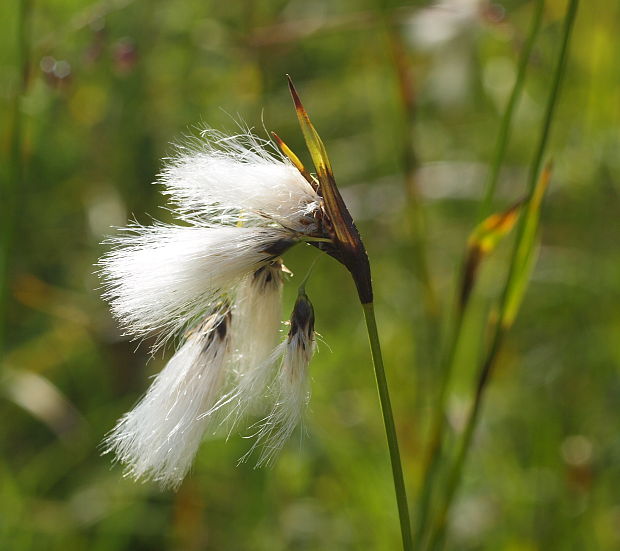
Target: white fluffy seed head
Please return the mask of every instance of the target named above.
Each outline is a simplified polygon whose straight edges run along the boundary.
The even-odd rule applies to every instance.
[[[274,403],[272,410],[259,424],[254,444],[250,450],[241,460],[245,460],[256,447],[262,447],[257,466],[272,464],[280,450],[302,420],[310,395],[308,368],[315,349],[314,316],[312,305],[303,292],[298,298],[291,319],[289,332],[287,338],[273,353],[282,360],[272,388]]]
[[[219,397],[225,378],[225,369],[230,357],[230,313],[224,306],[221,311],[210,316],[190,334],[162,371],[157,376],[146,394],[134,409],[123,416],[104,442],[106,448],[104,453],[113,452],[119,461],[126,465],[126,474],[136,479],[153,479],[165,486],[174,488],[179,485],[189,469],[205,432],[212,422],[212,417],[203,414],[210,410]]]
[[[113,240],[116,247],[99,261],[100,272],[104,280],[104,297],[110,302],[112,311],[128,334],[139,337],[159,332],[162,343],[169,337],[180,334],[190,327],[223,296],[230,294],[243,279],[295,242],[296,236],[289,231],[278,227],[182,226],[157,224],[149,227],[135,226],[126,234]]]
[[[147,227],[136,224],[126,229],[121,236],[108,240],[114,248],[99,261],[105,297],[127,334],[139,338],[157,334],[157,346],[197,325],[207,312],[211,314],[185,340],[137,406],[122,418],[106,440],[107,451],[113,451],[127,467],[127,473],[136,478],[152,478],[172,487],[178,485],[189,468],[202,437],[226,404],[234,422],[261,402],[270,391],[274,393],[275,405],[258,432],[257,442],[267,446],[259,463],[269,463],[302,417],[307,397],[307,366],[314,348],[313,317],[296,306],[288,338],[279,347],[276,343],[280,324],[282,267],[277,258],[296,242],[317,234],[321,198],[286,158],[268,151],[269,143],[248,133],[230,138],[206,129],[202,141],[180,147],[159,178],[173,206],[172,212],[183,225],[157,223]],[[236,378],[233,390],[223,395],[223,383],[232,373]],[[279,361],[280,371],[273,375]]]
[[[281,155],[274,156],[269,150],[273,148],[271,143],[261,139],[250,133],[229,137],[211,129],[202,131],[202,139],[177,147],[177,156],[172,158],[159,177],[159,182],[165,186],[164,194],[168,195],[180,213],[187,218],[217,219],[226,223],[233,221],[242,213],[248,223],[260,223],[266,219],[275,221],[285,227],[304,233],[310,233],[316,229],[316,223],[312,215],[318,208],[321,200],[316,192],[293,165]]]

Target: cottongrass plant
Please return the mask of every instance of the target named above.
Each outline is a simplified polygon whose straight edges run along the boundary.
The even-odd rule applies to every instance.
[[[181,145],[159,178],[177,222],[173,224],[133,225],[111,240],[112,249],[99,262],[105,296],[126,334],[138,339],[156,336],[154,350],[172,339],[179,342],[178,348],[138,405],[118,422],[105,441],[105,452],[113,452],[134,478],[152,479],[176,488],[188,472],[204,434],[227,424],[229,432],[250,414],[264,417],[250,428],[255,441],[245,458],[257,447],[261,450],[257,465],[269,465],[302,420],[310,394],[308,368],[315,348],[314,311],[302,285],[292,313],[286,338],[278,345],[284,267],[281,256],[297,243],[307,242],[336,259],[351,272],[365,315],[391,461],[404,549],[411,549],[411,536],[403,474],[374,313],[370,267],[364,245],[336,185],[326,151],[289,78],[289,86],[304,137],[317,172],[312,176],[293,152],[274,134],[279,150],[248,132],[229,137],[210,129],[203,132],[201,141]]]

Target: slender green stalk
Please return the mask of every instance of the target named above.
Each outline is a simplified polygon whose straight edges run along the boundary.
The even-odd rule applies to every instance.
[[[502,323],[509,301],[511,288],[517,273],[517,263],[521,243],[525,234],[526,217],[520,217],[515,242],[512,253],[509,271],[500,302],[500,315],[487,356],[480,369],[476,385],[474,400],[467,419],[466,427],[460,442],[456,458],[450,471],[443,500],[434,522],[430,538],[429,549],[434,551],[442,548],[445,535],[445,528],[453,500],[461,481],[463,470],[480,415],[484,396],[506,332],[508,327]],[[532,198],[541,168],[544,152],[546,148],[563,78],[571,35],[580,0],[570,0],[564,25],[562,42],[554,74],[551,92],[547,104],[539,143],[536,150],[530,171],[528,185],[528,198]]]
[[[494,196],[497,186],[501,169],[510,137],[514,111],[522,92],[529,60],[535,40],[541,25],[544,8],[544,0],[537,0],[534,14],[532,18],[527,39],[521,52],[516,79],[505,110],[502,117],[493,161],[483,200],[480,208],[479,217],[480,221],[490,214]]]
[[[486,359],[479,373],[474,400],[469,413],[463,435],[460,441],[454,465],[448,476],[445,493],[443,497],[443,501],[435,518],[432,531],[430,535],[428,550],[440,550],[444,542],[446,524],[453,499],[459,487],[465,462],[478,421],[483,399],[483,395],[497,357],[504,334],[504,330],[498,325],[499,330],[495,333],[494,339]]]
[[[407,497],[396,431],[389,392],[380,345],[375,316],[373,303],[362,303],[368,332],[377,386],[388,445],[399,516],[403,547],[404,551],[413,551],[410,522]]]

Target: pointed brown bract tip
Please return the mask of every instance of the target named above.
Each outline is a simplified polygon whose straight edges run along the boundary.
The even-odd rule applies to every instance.
[[[295,107],[297,111],[303,113],[303,115],[307,117],[307,114],[305,110],[292,80],[291,76],[288,73],[286,76],[288,83],[289,89],[294,102]]]
[[[492,214],[483,220],[472,232],[468,240],[468,245],[471,249],[476,247],[480,249],[482,253],[487,254],[494,249],[502,237],[506,235],[514,226],[521,212],[521,209],[525,202],[525,199],[520,199],[508,208],[501,212]]]
[[[271,131],[271,134],[278,146],[281,150],[286,147],[286,145],[283,140],[279,137],[277,133],[273,131]]]
[[[347,267],[355,281],[360,299],[363,304],[372,303],[372,289],[369,263],[365,249],[358,231],[337,187],[329,159],[323,143],[318,133],[314,127],[301,101],[290,76],[287,75],[289,87],[294,103],[300,126],[308,149],[316,169],[319,183],[317,192],[323,197],[323,210],[328,220],[326,225],[331,228],[329,237],[334,245],[322,249]]]

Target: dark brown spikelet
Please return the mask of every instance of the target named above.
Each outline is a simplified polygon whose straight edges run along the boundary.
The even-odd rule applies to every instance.
[[[306,336],[310,341],[314,332],[314,327],[315,319],[313,306],[305,292],[300,290],[291,316],[290,325],[290,329],[288,335],[289,341],[297,334],[300,332]]]
[[[228,335],[231,322],[231,315],[230,305],[224,302],[211,314],[197,324],[191,329],[185,333],[185,339],[196,338],[204,338],[203,348],[205,349],[210,347],[216,339],[223,343]]]

